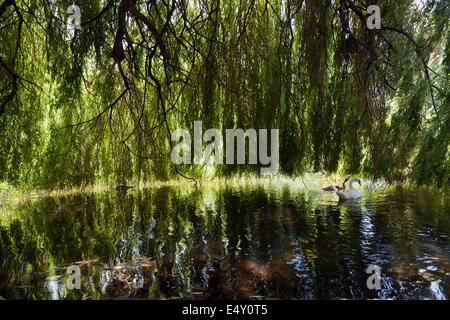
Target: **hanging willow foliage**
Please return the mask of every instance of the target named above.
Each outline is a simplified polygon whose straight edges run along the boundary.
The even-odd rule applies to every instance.
[[[86,1],[75,3],[81,7],[81,30],[69,30],[67,24],[69,0],[3,0],[0,6],[0,181],[20,186],[50,187],[136,180],[169,179],[178,175],[188,179],[208,176],[259,173],[256,165],[177,166],[170,161],[171,133],[178,128],[187,128],[193,132],[193,121],[202,120],[204,129],[261,128],[276,128],[280,130],[280,168],[283,173],[293,175],[309,171],[358,173],[367,177],[398,181],[409,180],[446,189],[449,181],[449,28],[449,6],[447,1],[417,1],[397,0],[375,1],[349,0],[324,1],[320,0],[174,0],[140,1],[132,0]],[[375,3],[382,9],[382,29],[368,30],[366,8]]]

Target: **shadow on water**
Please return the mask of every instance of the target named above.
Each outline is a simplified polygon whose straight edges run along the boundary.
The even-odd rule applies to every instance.
[[[286,184],[244,184],[193,189],[177,187],[110,192],[42,199],[1,210],[0,225],[0,296],[6,299],[105,299],[131,297],[164,299],[183,298],[206,299],[340,299],[344,298],[357,299],[386,298],[399,299],[447,299],[450,294],[450,218],[446,199],[401,190],[365,192],[361,201],[340,203],[332,193],[306,190]],[[372,264],[381,268],[381,289],[368,290],[366,268]],[[81,270],[80,289],[69,289],[67,267],[77,265]]]

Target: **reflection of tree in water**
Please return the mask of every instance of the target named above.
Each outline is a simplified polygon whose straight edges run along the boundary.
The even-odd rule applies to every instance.
[[[449,236],[443,206],[430,207],[427,203],[414,203],[394,194],[385,198],[345,204],[322,203],[314,192],[293,191],[289,189],[260,185],[251,187],[227,187],[216,190],[171,188],[163,188],[43,199],[14,208],[14,215],[0,227],[0,297],[42,299],[51,297],[80,299],[121,298],[176,298],[189,297],[199,299],[247,298],[324,298],[428,297],[449,296],[449,287],[444,274],[450,271],[447,238],[438,236]],[[382,269],[384,289],[378,292],[366,289],[368,264],[378,264]],[[76,263],[81,269],[82,290],[68,290],[65,283],[67,279],[66,267]],[[431,290],[431,282],[443,280]],[[400,288],[397,279],[406,285]]]

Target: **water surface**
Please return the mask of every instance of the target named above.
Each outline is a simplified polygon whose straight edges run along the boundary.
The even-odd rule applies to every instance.
[[[176,186],[83,194],[52,198],[44,198],[15,205],[2,204],[0,211],[0,296],[6,299],[105,299],[126,298],[179,299],[369,299],[373,298],[408,299],[448,299],[450,292],[450,217],[447,198],[423,191],[408,191],[402,188],[378,189],[364,189],[362,201],[339,204],[334,193],[320,191],[320,182],[309,184],[307,190],[300,181],[284,181],[206,185],[199,188]],[[366,268],[372,264],[381,268],[381,290],[368,290]],[[81,270],[80,289],[69,289],[67,267],[77,265]]]

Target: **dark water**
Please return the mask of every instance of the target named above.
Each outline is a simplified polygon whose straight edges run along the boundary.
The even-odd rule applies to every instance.
[[[450,298],[450,215],[446,198],[428,193],[400,189],[363,191],[363,199],[358,202],[338,205],[336,195],[323,192],[317,186],[306,191],[300,183],[213,185],[197,189],[184,186],[122,191],[115,191],[36,200],[9,207],[5,203],[0,211],[0,295],[6,299],[105,299],[129,297],[165,299],[182,298],[205,299],[339,299],[343,298],[446,299]],[[369,276],[365,269],[372,264],[381,268],[381,289],[369,290],[366,283]],[[67,267],[77,265],[81,270],[80,289],[69,289]]]

